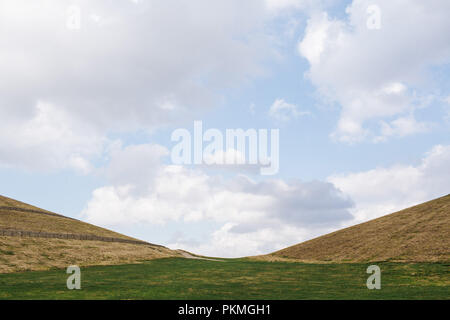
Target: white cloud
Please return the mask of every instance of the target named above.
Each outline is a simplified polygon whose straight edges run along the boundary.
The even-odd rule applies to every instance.
[[[295,7],[300,7],[304,1],[300,0],[266,0],[266,4],[269,10],[278,10]]]
[[[240,174],[244,174],[253,175],[260,174],[262,169],[268,167],[259,163],[253,164],[249,163],[249,159],[247,155],[238,150],[230,148],[225,151],[221,150],[211,153],[204,154],[203,159],[203,165],[200,167],[207,172],[232,172]]]
[[[271,37],[266,34],[265,22],[273,17],[268,14],[264,3],[258,0],[242,1],[233,0],[221,2],[202,0],[192,2],[187,0],[149,1],[123,1],[112,4],[107,1],[78,1],[76,5],[80,10],[80,29],[67,28],[69,1],[42,1],[8,0],[1,2],[0,55],[0,118],[10,120],[11,126],[26,126],[26,133],[3,129],[0,164],[60,168],[65,161],[86,172],[90,155],[102,149],[97,143],[109,134],[143,129],[150,131],[164,124],[171,124],[194,117],[204,109],[213,107],[221,101],[220,89],[236,86],[263,73],[263,60],[275,54]],[[42,100],[64,117],[48,113],[43,120]],[[37,125],[39,121],[54,121],[44,129]],[[33,161],[28,155],[34,151]],[[63,147],[59,142],[65,139]]]
[[[78,119],[72,117],[63,109],[58,108],[51,104],[38,101],[27,118],[5,114],[0,129],[0,165],[7,166],[11,165],[28,168],[34,170],[42,170],[61,169],[70,167],[84,174],[91,172],[90,160],[100,155],[104,147],[108,142],[99,132]]]
[[[72,155],[68,160],[68,166],[83,174],[88,174],[93,171],[93,167],[91,163],[86,159],[81,156],[77,155]]]
[[[311,17],[308,22],[304,37],[298,46],[299,53],[307,59],[312,66],[314,66],[320,63],[321,57],[327,47],[331,49],[333,47],[337,47],[343,40],[341,39],[343,36],[341,29],[345,26],[342,21],[334,20],[330,20],[327,13],[322,13],[322,14]]]
[[[374,141],[383,141],[392,136],[402,137],[419,133],[427,132],[432,128],[432,124],[423,122],[418,122],[411,114],[409,116],[398,118],[388,123],[384,121],[381,122],[381,135],[375,138]]]
[[[387,94],[400,94],[404,93],[407,89],[407,88],[403,83],[397,82],[387,84],[383,89],[383,92]]]
[[[109,185],[96,189],[81,216],[88,221],[99,225],[119,228],[126,225],[165,225],[170,222],[195,223],[213,222],[222,226],[217,230],[207,230],[211,236],[204,244],[199,246],[195,251],[201,253],[223,252],[226,256],[237,255],[245,251],[245,255],[262,253],[264,249],[278,249],[287,244],[304,240],[302,234],[317,234],[322,230],[332,228],[352,218],[347,210],[354,204],[330,183],[271,180],[256,182],[244,176],[230,178],[208,175],[201,171],[173,165],[165,165],[155,160],[163,157],[167,154],[165,149],[154,145],[143,145],[123,148],[112,153],[110,163],[105,170]],[[225,254],[231,244],[221,240],[234,237],[238,239],[247,239],[249,244],[248,248]],[[172,244],[188,248],[191,242],[187,243],[176,242]],[[263,233],[272,235],[264,240]],[[293,230],[303,230],[295,236]]]
[[[425,6],[422,1],[376,1],[381,11],[381,29],[368,29],[367,24],[368,15],[367,8],[374,2],[369,0],[353,1],[347,9],[347,19],[343,20],[331,17],[325,13],[314,13],[308,22],[305,34],[298,47],[299,53],[308,60],[310,67],[307,75],[323,96],[325,101],[337,102],[342,108],[340,118],[336,128],[332,135],[336,140],[352,143],[376,136],[381,128],[376,124],[381,120],[388,118],[404,119],[406,114],[411,114],[420,102],[416,90],[428,81],[427,74],[429,67],[450,62],[450,43],[445,35],[450,33],[450,23],[446,14],[450,9],[450,2],[443,0],[436,0]],[[399,135],[407,131],[398,130]]]
[[[245,154],[235,149],[230,148],[225,151],[221,150],[219,150],[212,154],[207,154],[204,158],[204,162],[209,165],[215,165],[213,164],[222,165],[232,165],[246,162],[246,159]]]
[[[325,1],[319,0],[264,0],[265,4],[268,11],[273,13],[288,12],[292,10],[313,10],[317,8],[322,6]]]
[[[427,201],[444,195],[450,191],[450,146],[437,145],[424,158],[418,166],[407,165],[399,165],[386,168],[378,168],[364,172],[336,175],[329,177],[328,181],[332,183],[355,201],[356,205],[351,211],[355,218],[351,223],[361,222],[371,219]]]
[[[296,105],[288,103],[283,99],[276,99],[269,109],[269,116],[277,121],[282,122],[286,122],[304,115],[309,115],[309,112],[301,111],[299,109]]]
[[[267,228],[259,229],[253,232],[236,234],[232,230],[235,225],[232,223],[226,223],[220,228],[212,233],[211,236],[203,241],[195,241],[190,243],[184,238],[180,238],[175,241],[167,245],[172,248],[182,248],[191,252],[200,253],[207,256],[228,257],[241,257],[253,255],[264,254],[283,248],[296,243],[301,239],[307,239],[311,238],[311,232],[306,229],[287,225],[278,226],[273,228]]]
[[[65,27],[67,2],[61,1],[34,1],[32,5],[25,1],[2,1],[0,39],[0,77],[2,85],[0,91],[4,99],[2,109],[22,109],[27,114],[36,99],[47,101],[90,122],[116,130],[134,128],[138,126],[153,126],[185,117],[199,108],[210,107],[214,102],[214,90],[231,85],[260,73],[262,60],[270,50],[269,38],[265,37],[262,27],[266,18],[264,6],[257,1],[233,1],[213,2],[204,0],[196,1],[150,1],[141,3],[137,6],[129,2],[116,3],[83,1],[79,5],[82,14],[80,30],[75,32]],[[109,21],[99,26],[98,21]]]
[[[161,167],[160,161],[162,157],[166,156],[170,153],[166,148],[159,145],[144,144],[142,145],[132,145],[124,147],[117,143],[109,152],[110,161],[106,168],[100,169],[108,180],[114,185],[127,185],[131,184],[134,188],[134,192],[140,194],[148,192],[149,182],[154,180],[154,179]]]

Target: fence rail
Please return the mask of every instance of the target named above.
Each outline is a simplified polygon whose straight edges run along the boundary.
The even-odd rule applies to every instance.
[[[85,234],[73,234],[53,233],[32,231],[16,230],[0,229],[0,236],[30,237],[39,238],[61,239],[84,240],[96,241],[109,242],[114,242],[134,244],[141,245],[148,245],[160,247],[164,247],[163,246],[150,243],[144,241],[128,239],[124,239],[111,237],[105,237],[93,235]]]

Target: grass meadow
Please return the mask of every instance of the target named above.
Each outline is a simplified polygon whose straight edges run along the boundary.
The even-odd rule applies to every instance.
[[[222,262],[176,258],[169,258],[149,261],[138,264],[87,267],[81,268],[81,290],[68,290],[66,286],[67,275],[64,268],[45,271],[33,271],[17,273],[0,274],[0,299],[176,299],[275,299],[291,300],[310,299],[450,299],[449,265],[440,263],[411,263],[407,264],[391,263],[379,263],[381,270],[381,290],[368,290],[366,286],[367,277],[366,270],[369,264],[308,264],[292,262],[278,262],[256,261],[245,259],[226,259]]]

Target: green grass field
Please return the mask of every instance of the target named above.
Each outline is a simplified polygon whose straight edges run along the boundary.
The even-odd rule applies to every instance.
[[[366,269],[369,264],[313,264],[253,261],[241,259],[234,259],[221,262],[175,258],[168,258],[130,265],[86,267],[82,269],[82,290],[67,290],[66,285],[67,274],[62,269],[39,272],[27,272],[0,275],[0,299],[450,299],[449,265],[436,263],[418,264],[379,263],[382,273],[381,280],[382,286],[381,290],[368,290],[366,286]]]

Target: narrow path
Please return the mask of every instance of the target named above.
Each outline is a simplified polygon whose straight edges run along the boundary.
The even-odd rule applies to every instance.
[[[185,258],[188,259],[203,260],[212,261],[221,262],[225,262],[224,260],[220,260],[216,259],[206,258],[195,256],[191,254],[190,253],[183,250],[175,250],[178,252]]]

